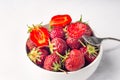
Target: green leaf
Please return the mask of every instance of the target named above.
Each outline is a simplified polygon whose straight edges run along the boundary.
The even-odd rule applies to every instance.
[[[80,19],[79,21],[82,22],[82,16],[81,14]]]

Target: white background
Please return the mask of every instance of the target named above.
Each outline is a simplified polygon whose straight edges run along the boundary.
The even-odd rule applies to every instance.
[[[26,55],[25,47],[27,36],[28,38],[27,29],[27,25],[36,24],[42,22],[44,24],[48,23],[50,19],[53,15],[60,14],[68,14],[72,16],[73,21],[75,21],[79,20],[81,13],[83,16],[83,21],[88,21],[89,24],[96,33],[101,37],[111,36],[112,37],[119,38],[120,40],[120,0],[0,0],[0,80],[34,80],[35,76],[35,74],[33,74],[31,69],[34,69],[34,66],[30,66],[33,64],[28,58]],[[119,77],[120,71],[120,61],[119,63],[120,57],[120,44],[119,42],[111,41],[104,41],[103,44],[104,52],[103,57],[99,66],[95,73],[87,80],[120,80],[120,75]]]

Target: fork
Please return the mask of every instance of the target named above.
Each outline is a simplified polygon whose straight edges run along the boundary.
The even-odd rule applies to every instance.
[[[100,38],[95,36],[91,36],[83,35],[82,38],[88,43],[94,46],[100,46],[101,42],[104,40],[115,40],[120,42],[120,39],[110,37]]]

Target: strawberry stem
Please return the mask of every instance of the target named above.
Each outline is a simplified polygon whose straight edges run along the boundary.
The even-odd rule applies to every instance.
[[[67,52],[67,49],[66,52],[64,53],[66,53],[62,61],[63,62],[67,59],[70,52],[70,48]]]
[[[67,27],[66,25],[64,29],[63,27],[63,31],[66,32],[67,32]]]
[[[84,22],[81,20],[83,19],[82,16],[81,14],[79,22],[81,22],[88,25],[88,21]]]
[[[60,57],[64,59],[65,57],[61,55],[56,51],[56,54]]]
[[[68,74],[68,72],[60,68],[58,69],[62,72],[66,72],[64,73]]]
[[[99,49],[95,49],[96,52],[100,50]]]
[[[66,51],[66,55],[64,56],[63,56],[56,51],[56,53],[61,59],[62,57],[62,61],[61,62],[63,63],[65,61],[69,54],[70,53]]]
[[[82,45],[83,47],[87,47],[86,46],[80,39],[78,40]]]
[[[97,55],[98,54],[95,50],[95,54]]]
[[[53,48],[53,45],[55,45],[51,43],[49,39],[49,48],[51,53],[53,53],[54,46]]]
[[[82,16],[81,14],[79,22],[82,22]]]

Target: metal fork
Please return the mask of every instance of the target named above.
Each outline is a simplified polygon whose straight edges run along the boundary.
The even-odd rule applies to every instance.
[[[88,43],[94,46],[100,46],[101,42],[104,40],[115,40],[120,42],[120,39],[113,38],[111,37],[99,38],[95,36],[91,36],[83,35],[82,38]]]

